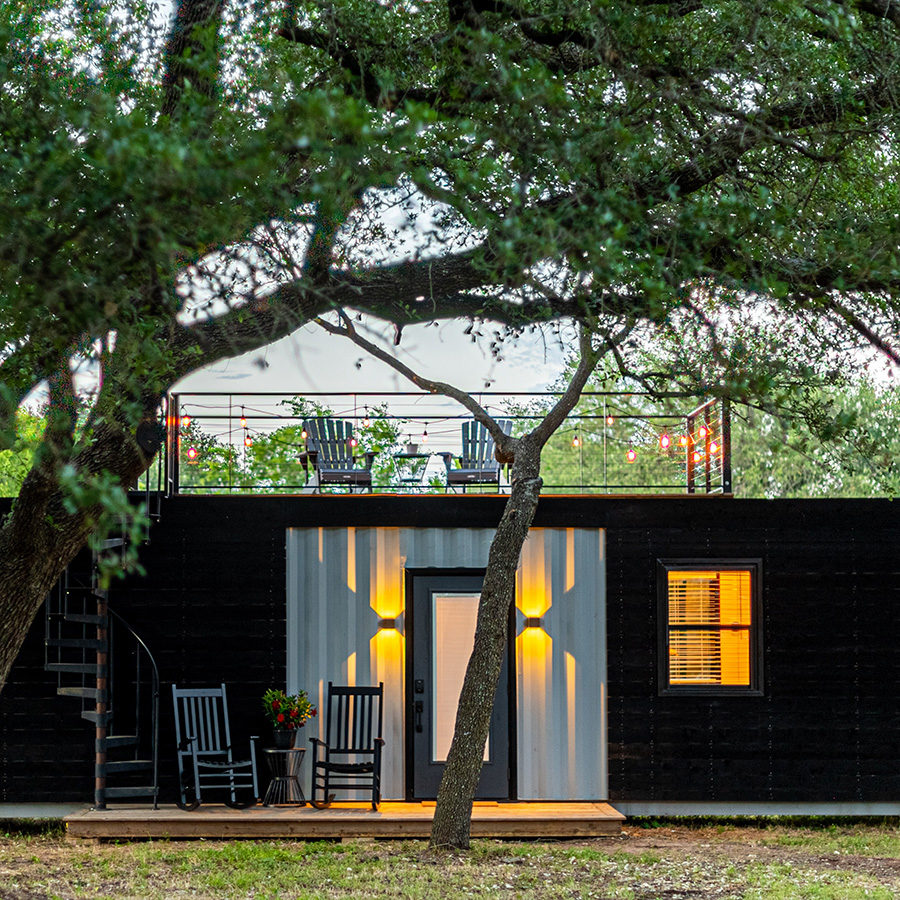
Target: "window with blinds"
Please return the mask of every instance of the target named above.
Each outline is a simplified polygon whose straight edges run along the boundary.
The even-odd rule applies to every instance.
[[[681,564],[662,560],[661,604],[665,625],[661,640],[664,668],[661,678],[663,689],[731,689],[737,692],[757,690],[759,673],[756,631],[757,561],[745,565]]]

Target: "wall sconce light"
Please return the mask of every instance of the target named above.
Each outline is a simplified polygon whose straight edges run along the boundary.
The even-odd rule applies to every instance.
[[[538,616],[529,616],[525,617],[524,624],[524,629],[535,628],[542,628],[542,617]]]
[[[378,624],[379,630],[396,630],[396,618],[379,618]]]

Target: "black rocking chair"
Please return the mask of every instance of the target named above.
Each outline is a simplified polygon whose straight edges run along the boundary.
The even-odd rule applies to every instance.
[[[372,475],[371,468],[376,454],[372,452],[363,453],[364,463],[362,468],[356,466],[355,442],[351,423],[342,420],[320,417],[304,421],[303,426],[307,436],[307,451],[301,455],[301,462],[305,467],[308,460],[315,467],[319,488],[330,484],[345,485],[372,489]]]
[[[329,681],[325,725],[325,741],[310,737],[313,749],[312,805],[318,809],[325,809],[335,799],[332,790],[371,790],[371,805],[376,811],[381,799],[382,717],[383,682],[376,687],[335,686]]]
[[[225,804],[233,808],[244,808],[254,805],[259,797],[256,763],[255,737],[250,738],[250,759],[235,760],[232,752],[225,683],[219,687],[203,689],[179,689],[173,684],[173,693],[179,778],[179,800],[175,802],[181,809],[194,810],[201,804],[207,790],[227,790]]]
[[[464,493],[467,485],[482,484],[495,484],[499,490],[500,466],[494,455],[495,443],[487,429],[479,422],[473,420],[462,423],[462,455],[457,458],[458,468],[453,465],[453,454],[447,452],[441,453],[446,467],[447,487],[461,485]],[[503,419],[496,421],[505,434],[510,434],[513,421]]]

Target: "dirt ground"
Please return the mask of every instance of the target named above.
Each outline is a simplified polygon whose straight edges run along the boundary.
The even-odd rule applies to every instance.
[[[812,868],[858,872],[876,877],[892,884],[900,885],[900,858],[854,854],[841,850],[822,851],[777,844],[777,841],[802,836],[808,830],[776,827],[759,828],[714,826],[702,828],[668,825],[650,829],[626,825],[621,838],[615,839],[618,851],[638,855],[648,851],[691,857],[698,860],[720,860],[724,857],[734,862],[773,864],[781,863],[796,868]],[[849,835],[856,833],[856,829],[849,826],[842,833]]]
[[[323,898],[329,900],[356,898],[441,898],[501,896],[541,900],[797,900],[890,900],[900,897],[900,826],[895,822],[878,825],[839,824],[811,827],[754,826],[726,824],[682,825],[670,821],[642,826],[627,823],[620,838],[523,844],[494,841],[477,842],[470,854],[430,854],[423,842],[356,842],[341,846],[275,842],[266,846],[212,841],[121,845],[67,841],[62,834],[3,834],[0,824],[0,900],[79,900],[84,897],[161,900],[221,898]],[[272,860],[276,858],[285,878],[272,881]]]

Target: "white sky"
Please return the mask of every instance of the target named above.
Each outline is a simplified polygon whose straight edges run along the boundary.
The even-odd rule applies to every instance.
[[[207,391],[249,392],[278,391],[293,395],[307,392],[402,391],[415,390],[414,386],[388,366],[374,358],[345,338],[329,335],[317,326],[308,325],[289,337],[258,351],[212,365],[190,375],[176,386],[178,392]],[[485,336],[474,343],[464,332],[467,322],[455,321],[433,326],[417,326],[404,329],[399,350],[404,363],[429,378],[446,381],[466,391],[543,391],[562,373],[564,352],[557,338],[548,333],[527,334],[504,345],[504,359],[500,363],[492,358],[489,350],[491,327],[483,326]]]

